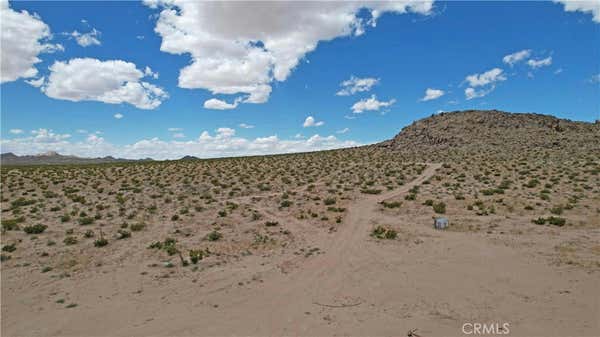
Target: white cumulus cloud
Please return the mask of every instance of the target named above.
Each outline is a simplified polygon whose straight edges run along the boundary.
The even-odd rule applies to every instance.
[[[546,66],[548,66],[552,64],[552,58],[550,55],[549,57],[542,59],[536,60],[532,59],[528,60],[527,64],[532,68],[535,69],[540,68]]]
[[[429,88],[427,88],[425,94],[425,95],[421,100],[421,101],[425,101],[434,100],[444,95],[446,93],[442,90]]]
[[[10,82],[22,78],[30,78],[35,77],[38,72],[34,65],[42,61],[38,57],[40,53],[48,52],[52,52],[65,49],[60,45],[47,43],[52,36],[49,28],[41,19],[37,14],[31,14],[24,10],[20,11],[16,11],[10,8],[9,2],[5,0],[0,0],[0,19],[2,31],[0,35],[0,61],[1,65],[0,78],[0,83]]]
[[[112,116],[116,119],[121,119],[125,116],[124,115],[120,113],[117,113]]]
[[[467,100],[478,98],[485,96],[492,92],[495,88],[497,83],[501,82],[506,80],[503,70],[499,68],[494,68],[490,70],[480,74],[473,74],[466,77],[465,81],[469,83],[469,87],[465,89],[465,96]]]
[[[363,92],[368,91],[375,85],[380,81],[376,78],[359,78],[353,76],[348,80],[343,81],[340,85],[342,88],[335,95],[342,96],[348,96],[354,94],[358,92]]]
[[[590,13],[592,16],[592,20],[597,23],[600,23],[600,2],[596,0],[587,0],[589,1],[581,0],[555,0],[555,1],[564,5],[564,10],[568,12],[579,11],[585,13]]]
[[[490,70],[480,74],[474,74],[467,76],[465,80],[468,82],[471,87],[484,86],[489,84],[493,84],[497,82],[506,80],[505,76],[502,69],[498,68],[494,68]]]
[[[203,106],[207,109],[226,110],[233,109],[237,107],[240,101],[239,99],[235,99],[233,103],[229,103],[225,101],[214,98],[212,98],[205,101]]]
[[[285,81],[305,55],[316,49],[319,42],[345,36],[364,34],[366,23],[375,26],[378,17],[385,13],[418,13],[428,15],[431,11],[434,1],[364,2],[222,2],[171,0],[145,0],[147,6],[159,10],[155,30],[162,38],[161,51],[174,54],[187,54],[191,59],[191,63],[180,70],[178,85],[183,88],[208,90],[214,94],[243,94],[243,103],[265,103],[271,93],[273,81]],[[367,21],[357,15],[363,8],[371,15]]]
[[[471,99],[483,97],[487,95],[492,92],[495,88],[494,86],[490,86],[492,87],[477,90],[471,87],[465,89],[465,96],[467,100],[471,100]]]
[[[90,32],[82,33],[76,30],[67,34],[76,40],[78,45],[85,47],[96,45],[101,45],[99,38],[101,32],[93,28]]]
[[[530,49],[526,49],[524,50],[518,51],[503,57],[503,62],[511,66],[524,60],[530,56],[531,55],[531,51]]]
[[[24,131],[21,129],[11,129],[8,131],[12,134],[22,134]]]
[[[369,98],[366,98],[359,101],[354,104],[351,108],[354,113],[362,113],[365,111],[376,111],[380,110],[380,108],[384,107],[388,107],[394,104],[396,100],[392,99],[388,101],[379,101],[375,95],[373,95]]]
[[[240,126],[238,127],[245,129],[250,129],[254,128],[254,125],[246,124],[247,123],[242,123],[238,125]]]
[[[322,121],[316,121],[314,117],[312,116],[308,116],[305,120],[303,124],[303,126],[304,128],[309,127],[316,127],[324,125],[324,122]]]
[[[97,101],[112,104],[128,103],[142,109],[156,109],[168,95],[162,88],[144,81],[144,72],[138,69],[135,64],[120,60],[113,60],[103,61],[91,58],[76,58],[65,62],[57,61],[50,67],[50,75],[42,87],[42,90],[48,97],[76,102],[81,101]]]

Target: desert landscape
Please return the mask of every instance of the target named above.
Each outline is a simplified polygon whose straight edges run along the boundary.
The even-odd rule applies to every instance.
[[[1,170],[2,221],[2,334],[6,336],[94,336],[295,335],[460,336],[473,333],[474,323],[494,327],[493,334],[517,336],[597,336],[600,328],[600,124],[571,121],[544,115],[471,110],[442,113],[414,122],[389,141],[354,148],[294,154],[225,158],[68,164],[12,163],[5,157]],[[446,218],[450,225],[442,230],[433,227],[435,218]]]

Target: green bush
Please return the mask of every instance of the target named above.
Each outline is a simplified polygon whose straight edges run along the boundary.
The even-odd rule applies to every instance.
[[[2,249],[2,251],[8,252],[12,252],[16,250],[16,243],[11,243],[13,244],[8,244],[3,246]]]
[[[36,203],[36,200],[29,200],[22,197],[21,197],[16,200],[12,201],[11,204],[12,208],[18,208],[18,207],[31,205]]]
[[[10,219],[5,219],[1,220],[2,229],[8,231],[15,230],[19,230],[20,228],[18,224],[24,222],[26,218],[22,217],[18,217],[20,218]]]
[[[378,189],[361,189],[361,193],[367,194],[378,195],[376,194],[381,194],[382,190]]]
[[[107,245],[108,244],[108,240],[104,238],[100,238],[94,241],[94,246],[97,247],[102,247]]]
[[[533,218],[532,223],[539,225],[544,225],[546,223],[546,219],[541,217],[540,217],[536,219],[534,219]]]
[[[200,250],[190,250],[189,253],[190,259],[193,264],[196,264],[205,257],[208,256],[208,250],[204,251]]]
[[[565,225],[566,221],[566,219],[565,218],[550,216],[552,217],[547,218],[546,220],[547,220],[549,224],[561,227]]]
[[[332,205],[336,203],[336,198],[329,197],[324,200],[324,205]]]
[[[440,202],[433,204],[433,208],[434,212],[438,213],[439,214],[444,214],[446,211],[446,204],[443,202]]]
[[[42,233],[46,230],[48,226],[40,224],[35,224],[37,225],[27,226],[23,227],[23,231],[28,234],[38,234]]]
[[[64,244],[67,245],[72,245],[77,244],[78,241],[77,240],[74,236],[67,236],[63,241]]]
[[[402,202],[397,201],[391,202],[382,201],[381,204],[386,208],[397,208],[401,207],[402,203]]]
[[[82,217],[78,219],[79,226],[80,225],[89,225],[93,223],[94,222],[94,218],[90,217]]]
[[[390,228],[379,225],[371,231],[371,236],[380,239],[395,239],[397,236],[397,231],[394,230]]]

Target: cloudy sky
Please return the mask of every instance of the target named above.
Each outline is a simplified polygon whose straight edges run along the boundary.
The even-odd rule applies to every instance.
[[[1,2],[1,150],[22,155],[51,151],[82,156],[150,157],[161,159],[192,155],[207,157],[308,151],[366,144],[388,139],[413,121],[442,111],[469,109],[498,109],[516,112],[537,112],[576,120],[593,121],[600,117],[600,2],[409,2],[282,2],[244,3],[147,0],[143,2]]]

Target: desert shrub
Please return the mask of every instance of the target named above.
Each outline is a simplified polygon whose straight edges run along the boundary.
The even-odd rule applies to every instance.
[[[539,180],[534,178],[535,179],[530,179],[524,186],[528,188],[533,188],[539,185]]]
[[[566,221],[566,219],[565,218],[550,216],[552,217],[547,218],[548,223],[552,225],[558,226],[560,227],[565,225]]]
[[[137,224],[132,224],[130,227],[131,231],[140,231],[144,229],[145,228],[145,224],[143,223],[135,223]]]
[[[487,189],[481,190],[481,193],[486,196],[490,196],[496,194],[504,194],[504,189],[499,188],[496,188],[492,189]]]
[[[179,220],[179,215],[176,214],[171,217],[171,221],[175,221]]]
[[[120,239],[125,239],[131,237],[131,232],[123,229],[119,229],[117,232],[117,239],[122,240]]]
[[[220,240],[223,236],[221,233],[215,230],[214,230],[206,236],[206,239],[210,241],[216,241]]]
[[[19,198],[11,202],[12,209],[13,208],[18,208],[18,207],[31,205],[36,203],[36,200],[30,199],[26,199],[22,197]]]
[[[89,238],[95,237],[93,236],[95,235],[94,231],[90,230],[88,230],[84,233],[84,237]]]
[[[60,217],[60,221],[63,223],[70,221],[71,218],[69,214],[65,214]]]
[[[332,205],[336,203],[336,198],[329,197],[323,200],[324,204],[325,205]]]
[[[394,239],[397,237],[397,233],[398,232],[393,229],[379,225],[371,231],[371,236],[380,239]]]
[[[107,245],[108,244],[108,240],[104,238],[100,238],[94,241],[94,246],[97,247],[103,247]]]
[[[225,210],[220,210],[219,212],[218,210],[218,215],[219,217],[223,217],[227,216],[227,211]]]
[[[417,195],[413,193],[409,193],[411,194],[406,195],[404,199],[409,201],[413,201],[416,200]]]
[[[64,244],[67,245],[72,245],[77,244],[78,241],[77,240],[74,236],[67,236],[63,241]]]
[[[90,217],[80,217],[78,220],[79,225],[89,225],[93,223],[94,222],[94,218]]]
[[[172,238],[167,238],[162,242],[158,241],[151,244],[148,248],[151,249],[157,249],[166,251],[169,255],[174,255],[178,253],[179,251],[176,247],[176,240]]]
[[[26,218],[22,217],[18,217],[20,218],[10,219],[5,219],[1,220],[2,229],[8,231],[15,230],[19,230],[20,228],[18,224],[24,222]]]
[[[429,199],[428,199],[422,204],[428,206],[433,206],[434,202],[433,200]]]
[[[546,219],[541,217],[540,217],[536,219],[534,219],[533,218],[532,223],[539,225],[544,225],[546,223]]]
[[[37,225],[27,226],[23,227],[23,231],[28,234],[38,234],[42,233],[46,230],[48,226],[41,224],[35,224]]]
[[[441,214],[444,214],[446,211],[446,204],[443,202],[439,202],[434,204],[433,203],[433,208],[434,212]]]
[[[368,194],[376,195],[377,194],[381,194],[382,190],[378,189],[361,189],[361,193]]]
[[[402,202],[397,201],[391,202],[382,201],[381,204],[386,208],[397,208],[401,207],[402,203]]]
[[[280,223],[276,221],[267,221],[266,223],[265,221],[265,226],[270,227],[276,226]]]
[[[288,200],[283,200],[282,202],[281,200],[280,207],[283,208],[290,207],[292,204],[292,202]]]
[[[190,259],[193,264],[196,264],[205,257],[208,256],[208,249],[204,251],[202,250],[190,250],[189,253]]]
[[[550,209],[551,214],[560,215],[563,213],[563,206],[559,205]]]
[[[8,252],[12,252],[16,250],[16,243],[11,243],[13,244],[8,244],[3,246],[2,249],[2,251]]]

